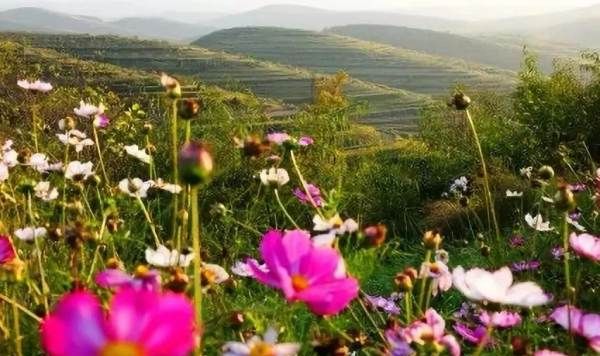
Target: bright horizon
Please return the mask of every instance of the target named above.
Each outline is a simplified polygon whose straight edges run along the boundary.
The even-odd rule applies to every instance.
[[[133,16],[157,16],[174,13],[191,12],[210,14],[228,14],[242,12],[270,5],[300,5],[332,10],[345,11],[367,10],[372,11],[392,11],[465,20],[469,19],[474,20],[533,15],[572,9],[599,4],[600,0],[529,0],[525,3],[521,0],[487,1],[483,3],[477,0],[454,0],[450,6],[446,0],[372,0],[368,2],[355,0],[218,0],[172,0],[168,2],[161,0],[2,0],[0,4],[0,10],[26,6],[41,7],[52,10],[74,14],[97,16],[103,18],[115,18]]]

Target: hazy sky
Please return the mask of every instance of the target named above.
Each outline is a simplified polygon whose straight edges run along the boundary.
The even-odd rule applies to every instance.
[[[266,5],[282,3],[304,5],[337,10],[378,10],[411,12],[439,16],[479,19],[477,18],[505,17],[550,12],[600,3],[600,0],[0,0],[0,9],[4,9],[24,6],[39,6],[67,12],[94,15],[101,17],[142,16],[153,14],[160,14],[167,10],[182,12],[236,12],[248,10]]]

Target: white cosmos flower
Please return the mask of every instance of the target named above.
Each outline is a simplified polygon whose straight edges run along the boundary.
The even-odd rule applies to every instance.
[[[37,171],[41,173],[45,173],[46,172],[48,167],[49,167],[48,158],[46,154],[40,153],[36,153],[31,155],[27,164]]]
[[[79,161],[73,161],[69,162],[65,170],[65,178],[77,181],[85,180],[94,174],[93,169],[93,163],[91,162],[82,163]]]
[[[41,181],[36,184],[34,188],[35,194],[35,196],[45,201],[50,201],[55,200],[58,196],[58,190],[55,188],[51,188],[50,183],[50,182],[45,181]]]
[[[81,117],[88,118],[94,117],[103,113],[104,113],[105,108],[103,104],[102,103],[97,106],[94,105],[80,100],[80,104],[79,108],[74,108],[74,110],[73,110],[75,114]]]
[[[521,176],[526,177],[524,178],[530,179],[533,171],[533,167],[529,166],[530,167],[521,168],[519,171]]]
[[[571,225],[581,232],[586,232],[587,230],[585,227],[580,224],[579,223],[578,221],[574,220],[567,216],[566,219],[567,223]]]
[[[275,168],[273,167],[269,169],[263,169],[259,174],[260,179],[263,185],[268,186],[275,186],[280,187],[288,183],[290,179],[288,173],[285,169],[281,168]]]
[[[465,272],[462,266],[458,266],[452,273],[454,287],[457,289],[467,298],[474,301],[484,301],[506,305],[512,305],[526,307],[532,307],[545,304],[549,301],[549,298],[537,284],[533,282],[522,282],[513,284],[513,277],[510,268],[504,267],[494,272],[490,272],[479,268],[475,268]]]
[[[194,258],[194,253],[192,252],[186,254],[180,252],[176,250],[169,250],[165,245],[159,245],[157,249],[155,250],[148,248],[145,251],[145,257],[147,263],[153,266],[166,268],[167,267],[174,267],[178,266],[183,267],[188,267]]]
[[[88,138],[86,134],[76,129],[72,129],[63,134],[57,134],[59,141],[65,145],[71,145],[75,147],[76,152],[81,152],[85,146],[94,146],[94,141]]]
[[[323,217],[319,214],[315,214],[313,218],[314,230],[317,231],[333,231],[338,235],[342,235],[348,233],[353,233],[357,231],[359,227],[357,222],[350,218],[343,221],[338,214],[328,219]]]
[[[17,80],[17,85],[23,89],[33,91],[38,91],[44,93],[45,93],[53,89],[52,85],[50,83],[39,81],[41,80],[37,80],[34,82],[30,82],[26,80]]]
[[[143,149],[139,149],[138,145],[131,145],[127,146],[123,146],[128,155],[132,156],[136,158],[142,162],[148,164],[150,164],[152,159],[150,155]]]
[[[17,165],[18,163],[18,154],[15,150],[11,148],[13,144],[13,140],[7,140],[2,147],[0,154],[0,162],[5,165],[9,168],[11,168]]]
[[[222,356],[239,356],[262,355],[285,356],[292,356],[296,355],[300,349],[300,343],[277,343],[278,333],[274,328],[269,328],[265,333],[262,339],[258,336],[254,336],[245,342],[246,343],[231,341],[226,343],[222,348]]]
[[[23,227],[25,228],[18,229],[14,231],[14,235],[18,238],[23,241],[33,241],[34,239],[39,238],[46,236],[47,232],[46,228],[42,227]]]
[[[203,271],[208,272],[212,277],[210,282],[214,284],[220,284],[228,280],[230,277],[229,273],[222,267],[220,265],[207,263],[202,262],[201,266]]]
[[[531,214],[528,213],[525,217],[525,220],[530,227],[538,231],[545,232],[551,231],[555,229],[554,228],[550,226],[550,222],[548,221],[544,222],[542,217],[541,214],[537,214],[534,218]]]
[[[119,182],[118,187],[120,191],[130,196],[135,198],[140,197],[138,198],[143,198],[147,197],[147,193],[150,188],[154,186],[154,182],[150,180],[148,181],[143,181],[139,178],[135,178],[131,179],[125,178]]]
[[[168,183],[164,182],[163,179],[159,178],[153,182],[153,187],[158,188],[171,193],[174,194],[178,194],[182,191],[182,187],[180,185]]]
[[[517,197],[522,197],[524,192],[512,191],[508,189],[506,191],[506,197],[510,198]]]

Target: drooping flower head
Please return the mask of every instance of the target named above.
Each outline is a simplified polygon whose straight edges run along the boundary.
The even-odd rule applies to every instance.
[[[461,265],[453,270],[453,285],[466,297],[474,301],[484,301],[501,304],[528,307],[538,306],[548,302],[549,298],[537,284],[533,282],[522,282],[513,284],[513,278],[511,270],[506,266],[494,272],[490,272],[479,268],[475,268],[465,272]]]
[[[87,291],[78,291],[67,294],[59,301],[53,312],[44,319],[41,328],[41,336],[43,348],[51,356],[78,355],[82,356],[115,355],[140,356],[161,355],[184,356],[191,352],[196,342],[196,328],[194,324],[194,308],[190,301],[182,295],[171,293],[162,294],[156,291],[140,290],[126,288],[118,291],[112,299],[108,313],[103,312],[101,303],[96,296]]]
[[[177,79],[174,78],[170,76],[165,73],[161,73],[160,82],[162,86],[166,89],[166,93],[170,98],[175,99],[181,97],[181,88],[180,84]]]
[[[343,264],[342,258],[335,249],[328,247],[314,247],[309,234],[305,231],[297,230],[284,232],[276,230],[271,230],[264,234],[260,246],[261,255],[268,269],[267,273],[254,263],[250,264],[252,271],[253,277],[262,283],[281,290],[288,301],[304,301],[313,313],[320,315],[329,315],[336,314],[343,310],[358,294],[358,283],[356,279],[346,276],[345,271],[340,271],[339,266]]]
[[[273,167],[268,169],[264,169],[259,173],[259,177],[261,182],[264,186],[275,187],[280,187],[288,183],[290,179],[288,173],[285,169],[281,168],[275,168]]]
[[[596,262],[600,261],[600,238],[594,236],[589,234],[582,234],[578,235],[574,233],[572,233],[569,238],[570,247],[579,255],[587,258],[591,260]]]

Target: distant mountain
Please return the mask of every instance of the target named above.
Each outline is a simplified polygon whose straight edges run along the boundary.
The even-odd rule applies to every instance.
[[[224,17],[208,22],[215,27],[224,28],[251,26],[267,26],[315,30],[321,30],[327,27],[360,23],[367,24],[400,25],[410,27],[439,30],[451,30],[464,27],[465,22],[438,18],[390,12],[362,11],[334,11],[304,6],[290,5],[272,5],[249,11]]]
[[[544,39],[579,45],[583,47],[595,49],[600,49],[600,16],[593,18],[583,19],[576,21],[548,27],[538,31],[533,32],[533,36]]]
[[[375,25],[350,25],[326,29],[325,33],[333,33],[369,41],[386,44],[401,48],[418,51],[434,55],[450,57],[516,71],[521,67],[523,56],[523,45],[529,42],[523,39],[519,42],[505,43],[492,39],[475,38],[444,32],[395,26]],[[541,67],[545,70],[550,70],[554,59],[566,55],[554,51],[533,49],[538,56]]]
[[[51,33],[109,34],[128,36],[137,36],[145,38],[164,39],[184,41],[193,39],[210,32],[214,29],[207,26],[190,24],[158,18],[128,18],[110,22],[104,21],[98,18],[87,16],[70,15],[39,8],[25,7],[0,12],[0,31],[21,31]]]

